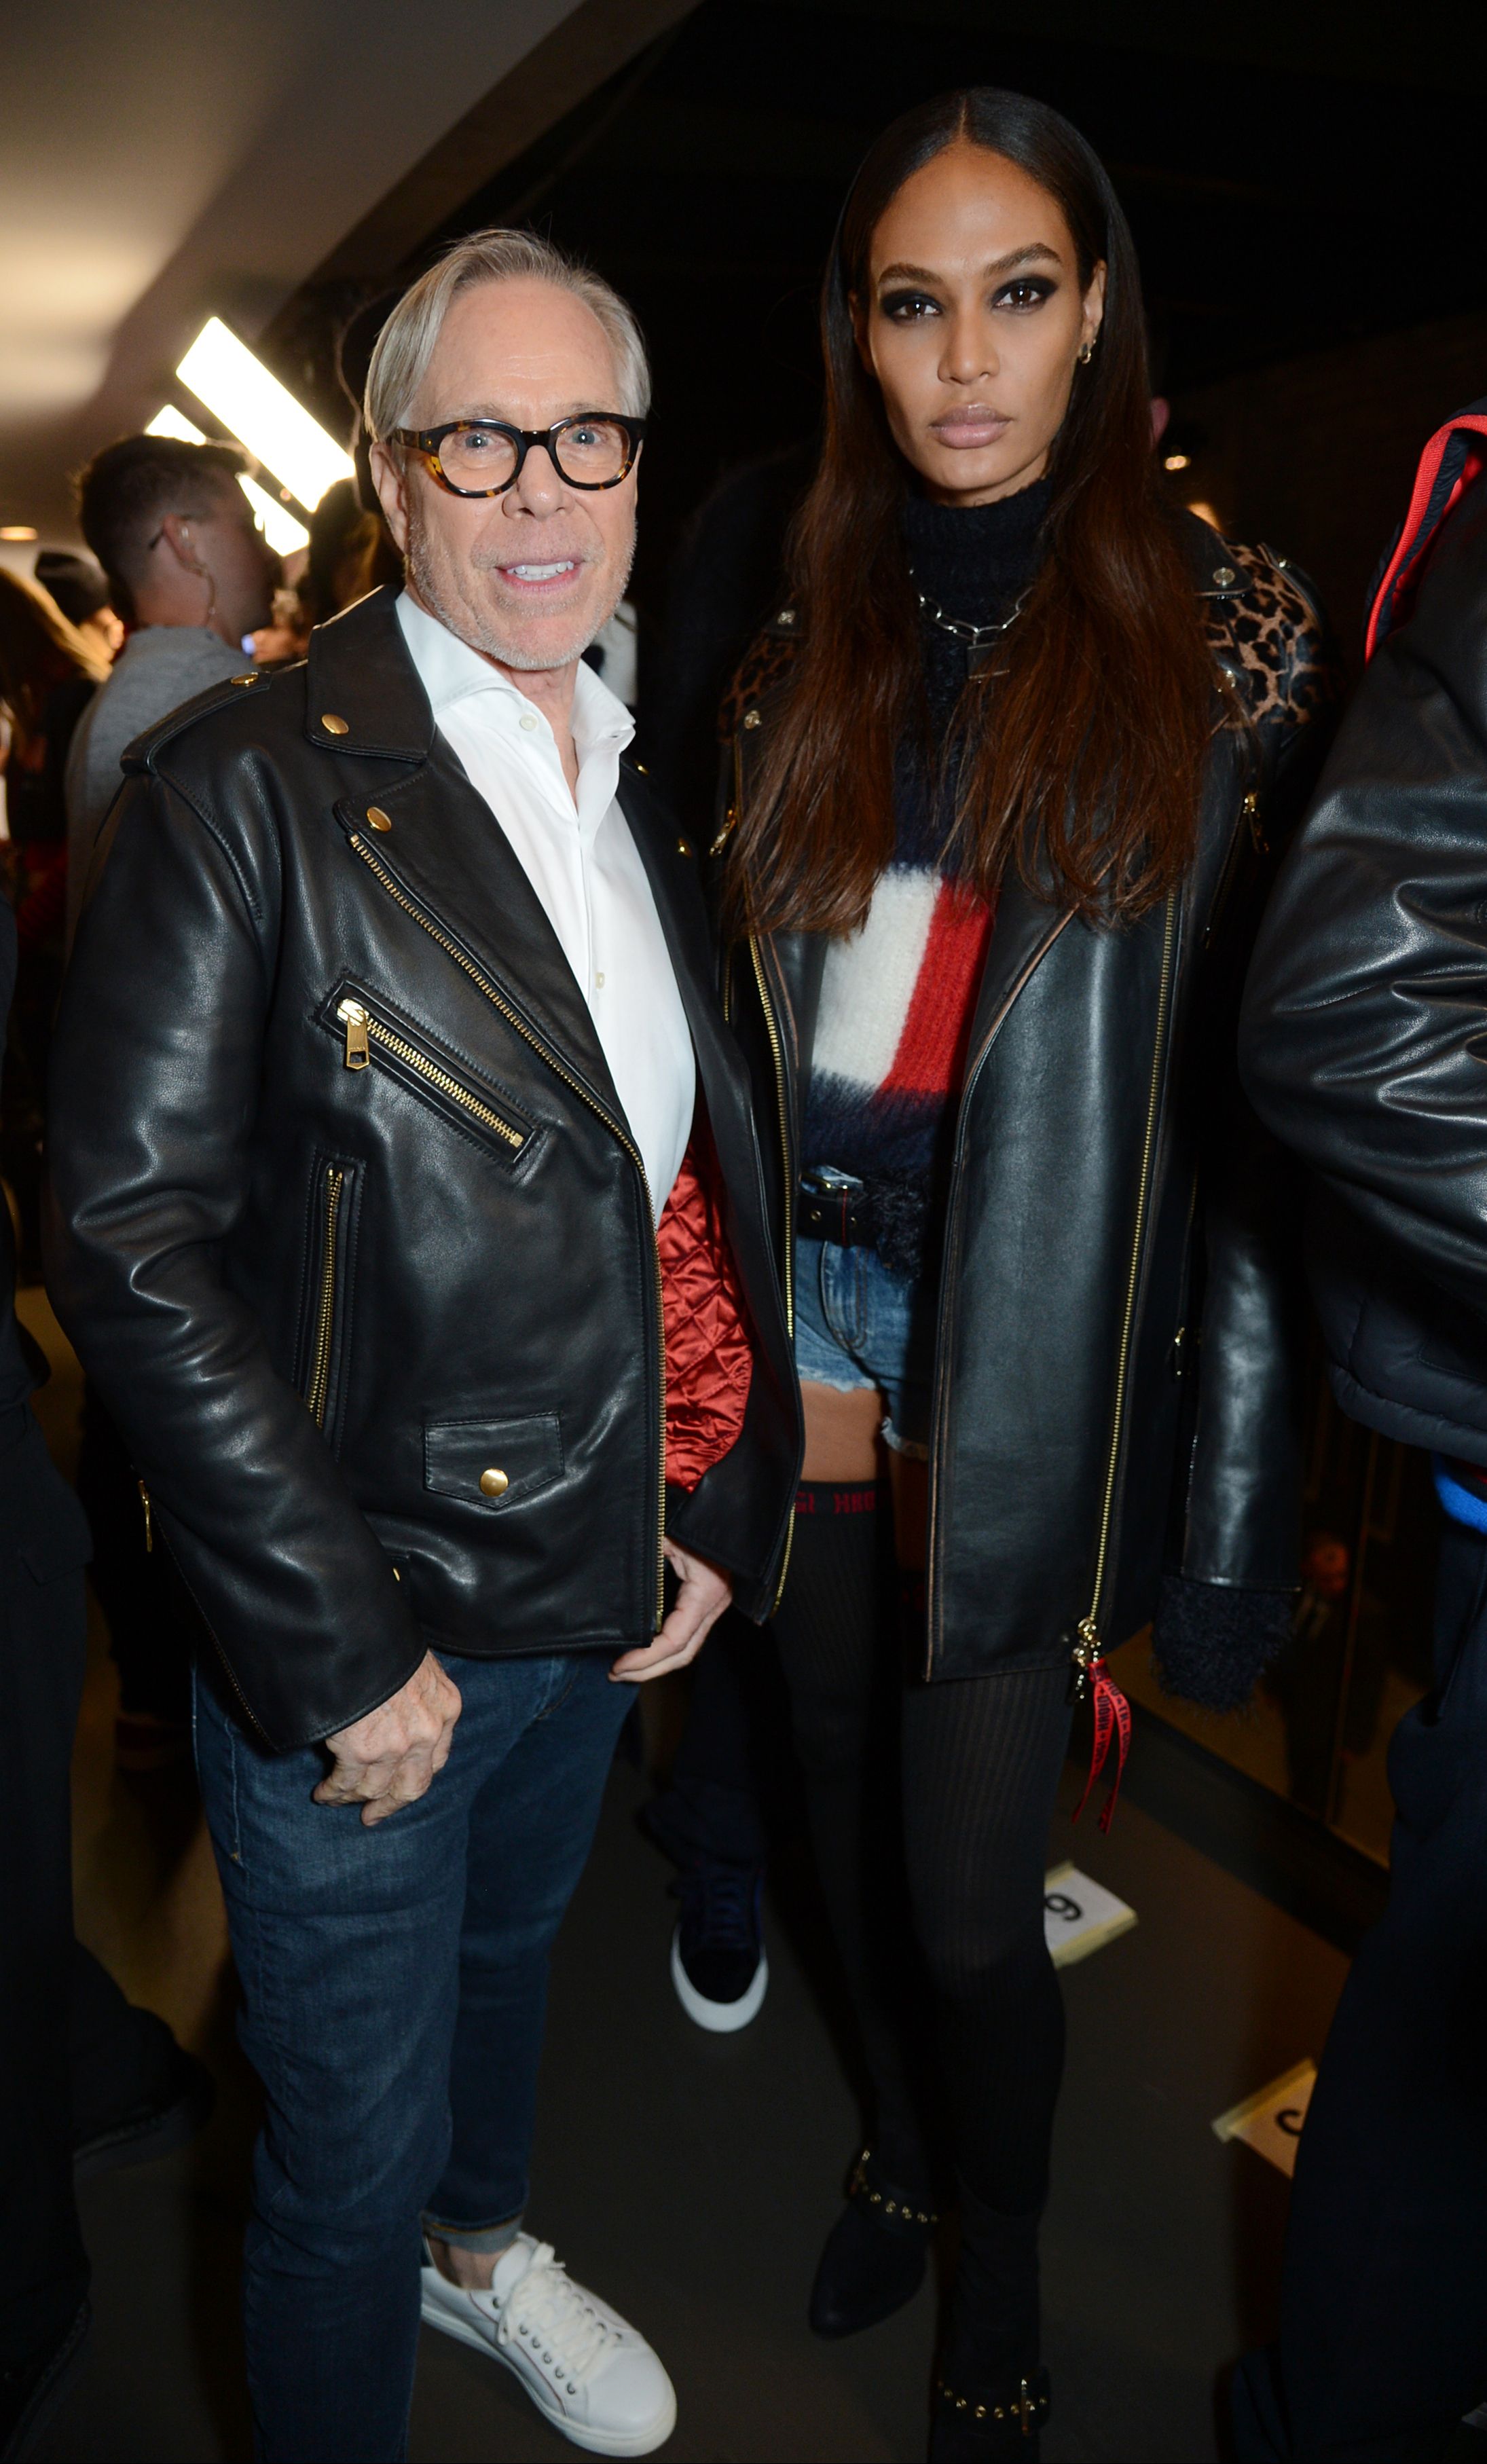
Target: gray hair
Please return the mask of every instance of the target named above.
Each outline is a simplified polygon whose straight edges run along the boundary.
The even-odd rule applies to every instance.
[[[526,231],[492,228],[460,239],[406,291],[383,325],[371,358],[364,395],[364,420],[369,436],[376,442],[406,423],[434,352],[443,323],[457,295],[479,284],[516,278],[534,278],[568,292],[590,308],[606,335],[615,362],[618,403],[595,406],[644,417],[649,406],[650,379],[643,337],[632,309],[607,282],[545,239]]]

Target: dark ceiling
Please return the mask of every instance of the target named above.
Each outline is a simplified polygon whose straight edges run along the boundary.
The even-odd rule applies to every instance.
[[[1480,244],[1481,127],[1487,75],[1487,7],[1434,13],[1432,45],[1405,57],[1398,18],[1301,0],[1229,37],[1187,10],[1055,5],[1036,11],[967,0],[707,0],[432,232],[410,272],[445,238],[486,222],[531,221],[587,256],[636,303],[651,343],[658,380],[639,595],[649,604],[681,520],[727,467],[811,431],[818,393],[814,297],[842,192],[871,136],[911,102],[961,82],[995,82],[1037,93],[1071,116],[1106,160],[1133,222],[1168,393],[1303,352],[1487,305],[1487,253]],[[329,333],[360,296],[340,283],[303,295],[275,341],[323,400],[329,385]],[[1033,15],[1037,33],[1007,26]]]

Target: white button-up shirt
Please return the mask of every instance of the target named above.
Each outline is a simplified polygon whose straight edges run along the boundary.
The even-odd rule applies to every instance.
[[[436,724],[495,818],[542,904],[587,1004],[631,1135],[643,1158],[657,1221],[675,1181],[691,1133],[696,1069],[690,1036],[648,880],[616,794],[621,755],[635,732],[629,713],[588,666],[578,668],[571,719],[579,768],[577,797],[570,791],[550,722],[517,687],[404,592],[396,604],[404,637],[431,704]]]

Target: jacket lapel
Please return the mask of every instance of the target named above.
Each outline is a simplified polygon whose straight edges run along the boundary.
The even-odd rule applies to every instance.
[[[434,724],[431,710],[396,619],[393,593],[383,589],[311,635],[306,730],[315,743],[347,758],[347,794],[338,802],[339,816],[423,909],[465,950],[563,1064],[608,1110],[620,1115],[619,1100],[586,1003],[549,918],[493,812]],[[352,781],[369,758],[399,763],[403,775],[375,779],[369,795]],[[374,830],[365,817],[374,803],[391,826]]]
[[[430,756],[394,785],[379,788],[377,802],[391,827],[373,835],[354,803],[344,817],[419,907],[427,912],[470,955],[568,1068],[611,1111],[619,1111],[619,1102],[586,1002],[544,908],[492,808],[472,785],[453,751],[439,737]]]
[[[967,1054],[964,1085],[968,1086],[1010,1009],[1048,950],[1072,919],[1073,911],[1036,897],[1015,874],[1003,882],[981,980]]]
[[[693,853],[657,800],[629,766],[622,764],[618,798],[649,883],[694,1045],[713,1039],[718,1029],[715,962]]]

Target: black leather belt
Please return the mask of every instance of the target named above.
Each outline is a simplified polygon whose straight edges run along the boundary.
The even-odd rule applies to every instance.
[[[801,1236],[824,1241],[840,1246],[875,1245],[878,1234],[871,1187],[861,1182],[830,1183],[812,1172],[801,1176],[798,1193],[797,1230]]]

